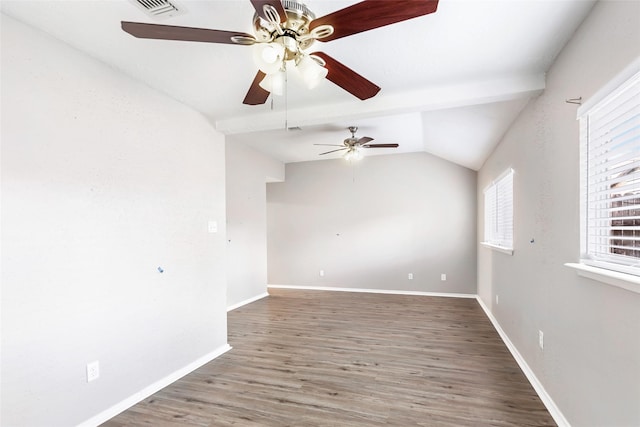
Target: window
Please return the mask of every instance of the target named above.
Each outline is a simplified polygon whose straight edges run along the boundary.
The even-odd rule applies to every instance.
[[[485,225],[484,244],[493,247],[502,248],[511,252],[513,248],[513,169],[508,169],[496,180],[484,190],[485,214]]]
[[[636,72],[632,77],[608,91],[600,100],[579,110],[581,149],[581,257],[584,264],[630,274],[640,275],[640,72]]]

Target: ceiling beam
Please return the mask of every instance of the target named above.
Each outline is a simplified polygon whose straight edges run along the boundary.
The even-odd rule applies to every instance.
[[[407,92],[397,93],[385,93],[384,89],[379,95],[366,101],[357,100],[329,105],[288,109],[286,116],[287,127],[315,125],[347,118],[363,118],[419,111],[430,111],[504,101],[537,97],[542,93],[545,87],[545,73],[538,74],[523,75],[451,85],[444,85]],[[284,125],[284,113],[262,112],[254,115],[222,119],[215,122],[216,130],[228,135],[240,133],[281,129]]]

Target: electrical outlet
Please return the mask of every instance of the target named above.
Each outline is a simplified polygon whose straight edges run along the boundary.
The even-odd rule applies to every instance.
[[[324,270],[319,270],[319,275],[320,277],[324,277]]]
[[[87,382],[90,382],[95,380],[99,378],[100,375],[99,370],[99,361],[96,361],[86,364],[86,368]]]
[[[499,296],[497,293],[495,297],[496,305],[500,304],[499,303]]]
[[[442,273],[444,274],[441,274],[441,281],[446,281],[447,279],[447,278],[446,274]]]
[[[408,273],[408,280],[413,280],[413,273]]]
[[[538,332],[538,341],[540,349],[543,350],[544,348],[544,335],[542,331],[540,329]]]

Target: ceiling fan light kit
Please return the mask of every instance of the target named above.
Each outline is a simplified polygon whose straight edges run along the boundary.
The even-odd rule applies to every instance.
[[[190,41],[239,45],[243,46],[254,45],[254,61],[259,69],[243,102],[249,105],[264,104],[270,93],[281,94],[285,91],[281,73],[286,73],[288,69],[297,69],[307,87],[314,88],[325,78],[362,100],[373,97],[380,91],[380,87],[323,52],[306,53],[307,49],[316,41],[326,42],[432,13],[437,10],[438,0],[365,0],[316,19],[315,15],[302,1],[288,0],[251,0],[255,13],[253,19],[254,35],[242,32],[129,22],[123,21],[121,25],[124,31],[139,38]]]
[[[349,148],[347,152],[343,156],[345,160],[350,161],[357,161],[362,159],[363,155],[360,148],[358,147],[351,147],[353,148]]]
[[[318,57],[313,58],[305,52],[315,40],[327,37],[333,33],[335,29],[330,25],[321,25],[310,31],[309,26],[316,16],[302,3],[289,0],[283,0],[282,4],[286,17],[285,21],[281,23],[279,13],[272,4],[262,4],[265,20],[257,12],[254,17],[254,30],[259,41],[255,49],[254,60],[259,69],[266,74],[265,80],[269,79],[270,74],[277,73],[295,67],[307,87],[312,90],[327,76],[328,70],[324,67],[325,63]],[[280,94],[267,89],[268,83],[260,87],[276,95]]]

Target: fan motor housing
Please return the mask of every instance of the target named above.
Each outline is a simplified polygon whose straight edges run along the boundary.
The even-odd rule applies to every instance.
[[[358,140],[358,138],[352,137],[348,138],[346,138],[343,142],[345,146],[350,147],[354,146]]]
[[[264,42],[281,37],[288,37],[294,39],[298,47],[303,50],[311,46],[314,40],[313,38],[302,40],[298,37],[309,33],[310,22],[315,19],[315,15],[305,4],[290,0],[283,0],[282,4],[285,10],[287,17],[287,21],[281,24],[284,31],[284,35],[279,35],[272,24],[255,14],[253,19],[255,36],[257,40]],[[282,43],[286,48],[289,43],[285,42]],[[287,47],[287,52],[293,53]]]

